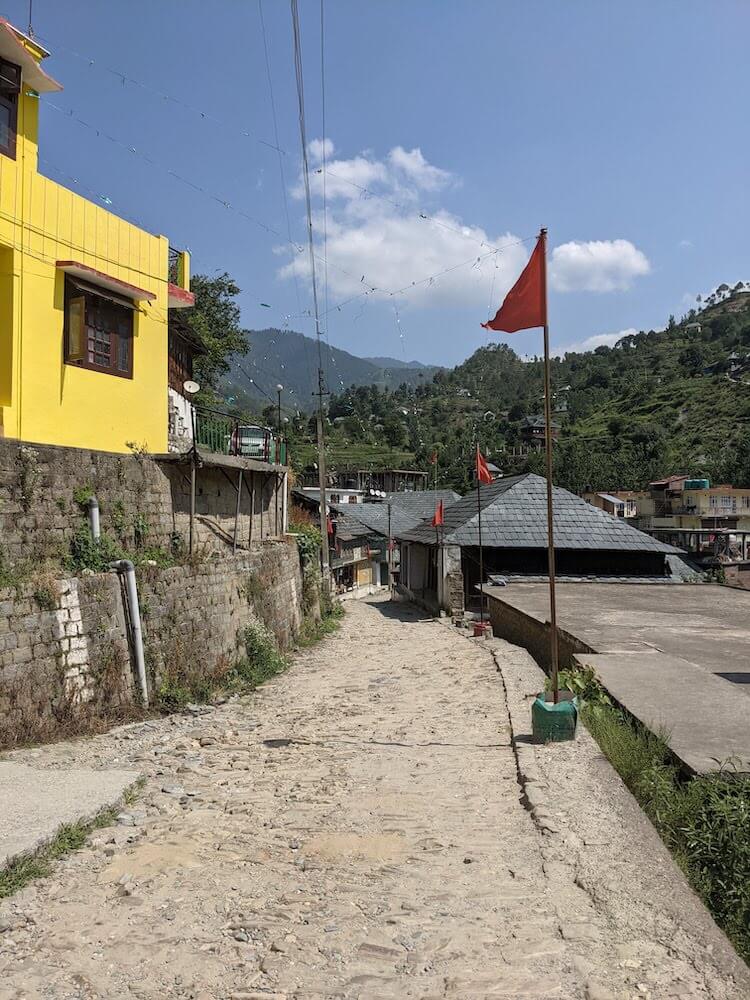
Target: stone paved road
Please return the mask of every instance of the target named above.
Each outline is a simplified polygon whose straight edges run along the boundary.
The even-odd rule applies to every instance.
[[[64,863],[53,877],[0,904],[0,1000],[15,998],[211,998],[359,998],[363,1000],[525,998],[562,1000],[688,997],[738,998],[746,995],[709,962],[693,963],[637,935],[638,915],[620,919],[570,878],[522,803],[502,682],[488,651],[442,625],[385,603],[350,603],[340,633],[297,659],[291,671],[246,701],[226,705],[198,718],[181,717],[138,725],[82,743],[13,755],[38,767],[137,765],[149,776],[141,797],[116,826],[96,834],[90,846]]]

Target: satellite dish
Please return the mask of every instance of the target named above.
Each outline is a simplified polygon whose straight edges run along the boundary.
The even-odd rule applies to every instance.
[[[197,382],[190,380],[183,382],[183,389],[187,394],[192,395],[196,393],[200,390],[200,386]]]

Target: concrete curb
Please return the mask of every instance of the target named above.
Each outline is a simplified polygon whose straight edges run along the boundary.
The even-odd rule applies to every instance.
[[[546,676],[523,647],[515,647],[504,639],[485,640],[464,636],[490,653],[503,684],[519,781],[523,794],[521,799],[544,838],[545,873],[553,875],[563,859],[578,887],[589,895],[595,908],[617,920],[618,901],[602,878],[608,871],[612,845],[607,840],[587,839],[586,818],[569,813],[561,802],[552,803],[551,788],[543,771],[555,764],[544,759],[545,747],[531,743],[531,701],[543,689]],[[640,887],[642,897],[657,893],[661,915],[672,923],[670,948],[679,948],[674,939],[688,928],[694,944],[692,950],[679,952],[687,963],[696,966],[695,943],[700,942],[701,960],[714,965],[718,975],[726,975],[741,991],[741,997],[750,996],[750,972],[688,882],[653,825],[581,721],[576,740],[558,745],[583,765],[596,763],[596,779],[612,792],[612,818],[618,817],[622,828],[630,830],[641,854],[634,860],[628,896]],[[611,999],[613,994],[597,985],[585,995]],[[514,649],[521,655],[517,658],[507,654]],[[649,868],[644,878],[644,864]]]
[[[133,770],[114,770],[33,768],[20,761],[0,761],[0,872],[20,858],[33,857],[54,841],[62,826],[80,823],[90,823],[104,810],[117,807],[141,778],[141,773]]]

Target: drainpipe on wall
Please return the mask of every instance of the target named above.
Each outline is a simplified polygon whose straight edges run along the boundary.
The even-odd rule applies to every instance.
[[[285,472],[282,481],[283,485],[282,502],[282,533],[284,534],[288,533],[288,473]]]
[[[101,535],[100,526],[99,505],[96,496],[91,496],[88,501],[88,515],[91,534],[92,538],[95,542],[99,542]]]
[[[148,706],[149,700],[142,635],[141,619],[138,598],[134,564],[129,560],[119,560],[110,564],[110,568],[116,571],[124,577],[129,613],[129,619],[132,643],[135,659],[141,697],[144,707]]]

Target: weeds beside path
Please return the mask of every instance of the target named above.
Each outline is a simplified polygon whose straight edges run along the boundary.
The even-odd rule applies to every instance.
[[[612,705],[590,704],[583,711],[584,722],[609,760],[646,813],[692,885],[746,962],[750,963],[750,776],[735,773],[730,761],[718,774],[683,780],[671,758],[665,740],[631,720]]]

